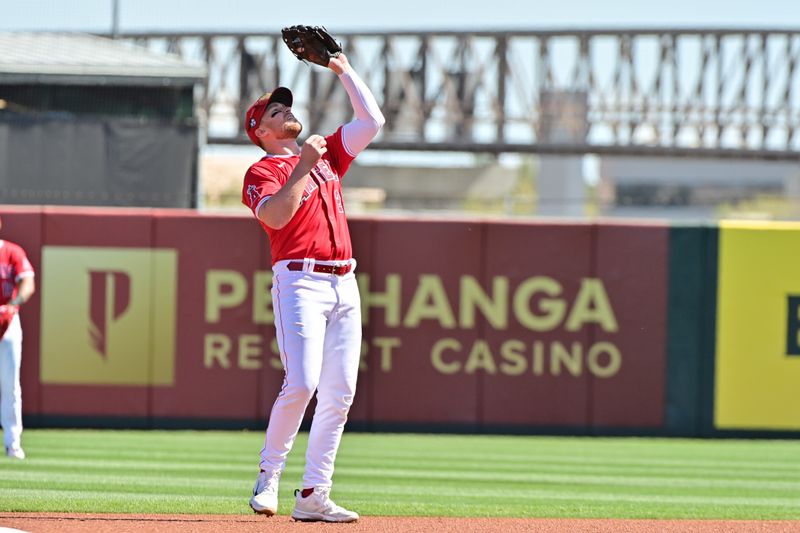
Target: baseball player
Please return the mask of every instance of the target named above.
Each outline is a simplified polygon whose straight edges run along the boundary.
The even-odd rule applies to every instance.
[[[5,451],[7,456],[18,459],[25,459],[25,454],[21,445],[22,422],[20,373],[22,349],[22,333],[18,313],[19,307],[31,297],[35,291],[34,271],[23,249],[18,245],[8,241],[0,240],[0,397],[0,419],[3,428]]]
[[[316,390],[317,404],[310,431],[302,490],[295,490],[296,502],[291,517],[304,521],[353,522],[359,514],[336,505],[330,498],[334,463],[347,415],[354,398],[361,345],[361,310],[350,238],[342,195],[341,179],[356,156],[373,140],[385,120],[372,94],[342,54],[330,60],[328,68],[336,74],[346,90],[355,113],[354,119],[326,137],[312,134],[299,147],[296,140],[303,127],[292,112],[293,94],[283,86],[259,98],[246,112],[245,129],[251,140],[268,154],[249,168],[244,178],[242,202],[250,208],[269,237],[273,274],[272,295],[277,339],[285,372],[284,382],[271,411],[258,473],[250,505],[255,512],[270,516],[277,512],[279,479],[308,404]]]

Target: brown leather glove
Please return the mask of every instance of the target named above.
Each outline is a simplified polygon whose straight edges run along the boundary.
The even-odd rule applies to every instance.
[[[323,26],[312,26],[296,25],[282,29],[282,37],[286,45],[298,59],[327,67],[331,58],[339,55],[342,51],[341,45],[334,40]]]

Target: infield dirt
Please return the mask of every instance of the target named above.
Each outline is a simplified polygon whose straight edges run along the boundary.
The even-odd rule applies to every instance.
[[[410,517],[362,517],[358,522],[349,524],[294,523],[288,516],[273,517],[229,515],[134,515],[35,513],[0,513],[0,533],[5,528],[13,528],[32,533],[69,533],[78,532],[111,533],[150,532],[158,533],[277,532],[299,533],[316,531],[356,533],[394,533],[411,532],[428,533],[509,532],[565,533],[643,533],[647,532],[672,533],[787,533],[800,532],[800,521],[678,520],[555,519],[476,518]]]

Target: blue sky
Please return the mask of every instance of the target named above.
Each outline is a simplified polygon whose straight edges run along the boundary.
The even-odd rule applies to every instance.
[[[333,30],[473,29],[631,27],[662,27],[666,26],[800,28],[800,1],[796,0],[559,0],[546,2],[518,0],[466,0],[455,2],[423,0],[384,1],[378,0],[310,0],[299,2],[278,2],[266,0],[118,0],[120,31],[162,30],[261,31],[272,33],[289,24],[322,24]],[[113,0],[0,0],[0,30],[60,30],[104,32],[111,28]]]

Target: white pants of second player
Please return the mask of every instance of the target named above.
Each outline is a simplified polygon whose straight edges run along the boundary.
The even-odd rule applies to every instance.
[[[293,444],[307,406],[316,391],[317,403],[310,430],[303,487],[330,486],[338,447],[355,391],[361,350],[361,313],[359,292],[354,272],[355,260],[350,259],[350,272],[343,275],[313,272],[314,262],[305,261],[303,271],[289,270],[289,260],[274,264],[272,296],[277,339],[285,372],[284,384],[271,410],[260,467],[266,471],[283,470],[287,456]],[[334,264],[329,262],[316,262],[325,265]]]
[[[22,425],[20,373],[22,349],[22,333],[19,316],[16,314],[0,342],[0,420],[2,424],[4,436],[4,447],[9,448],[19,448],[22,430]]]

